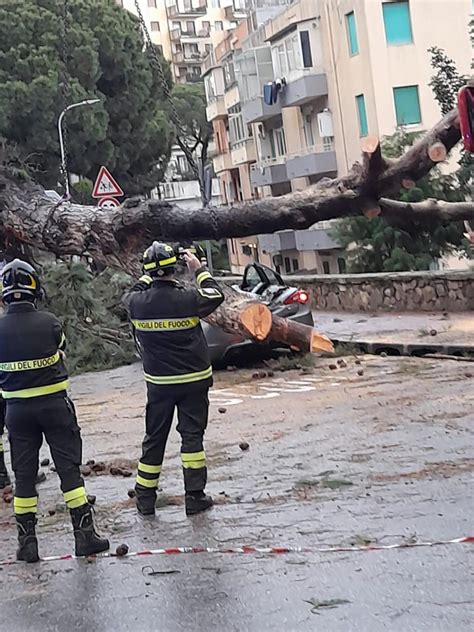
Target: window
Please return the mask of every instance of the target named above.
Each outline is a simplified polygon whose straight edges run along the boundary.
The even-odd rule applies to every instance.
[[[402,87],[393,88],[397,126],[406,125],[421,123],[421,115],[419,99],[418,86],[406,86]]]
[[[195,35],[196,34],[196,30],[194,21],[187,21],[186,24],[186,32],[191,35]]]
[[[359,47],[357,34],[357,30],[355,16],[354,12],[351,12],[346,15],[346,23],[348,38],[349,51],[351,56],[357,55],[359,52]]]
[[[306,147],[312,147],[315,145],[311,113],[305,114],[303,110],[304,131]]]
[[[387,44],[392,46],[408,44],[413,42],[413,38],[411,25],[409,3],[410,2],[406,1],[386,2],[382,5],[385,30]]]
[[[285,271],[287,274],[291,273],[291,271],[290,258],[285,257],[284,259]]]
[[[213,45],[211,44],[205,44],[205,50],[208,54],[212,53],[213,49]]]
[[[233,61],[228,61],[223,62],[224,80],[225,88],[227,89],[234,85],[236,81],[234,66]]]
[[[218,31],[223,31],[223,22],[221,21],[215,21],[215,30]]]
[[[301,68],[301,54],[297,34],[295,33],[278,45],[272,48],[272,55],[276,75],[282,78],[287,77],[289,73],[296,69]]]
[[[220,8],[220,0],[210,0],[210,4],[211,8]]]
[[[148,0],[148,7],[155,8],[157,7],[157,0]]]
[[[286,146],[286,142],[284,130],[283,128],[279,128],[270,130],[269,135],[270,146],[271,152],[271,157],[275,158],[283,156],[287,153]]]
[[[156,32],[160,31],[160,23],[157,21],[152,21],[151,24],[151,31]]]
[[[163,46],[161,45],[155,45],[155,46],[158,50],[162,57],[163,57]]]
[[[309,31],[300,31],[300,39],[303,61],[303,68],[309,68],[313,66],[312,54],[309,33]]]
[[[358,112],[359,130],[360,137],[367,136],[368,134],[368,124],[366,108],[365,99],[364,94],[356,96],[356,103]]]
[[[347,272],[347,268],[346,261],[344,258],[341,257],[337,259],[339,274],[344,274]]]
[[[299,263],[297,259],[292,259],[292,261],[293,271],[295,272],[299,270]]]
[[[230,142],[231,146],[239,143],[246,139],[246,127],[244,124],[240,105],[236,105],[229,109],[229,134]]]
[[[329,261],[324,260],[322,263],[323,263],[323,273],[326,274],[330,274],[330,265]]]

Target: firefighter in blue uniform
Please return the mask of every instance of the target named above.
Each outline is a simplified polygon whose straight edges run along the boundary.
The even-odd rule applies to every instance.
[[[185,288],[175,279],[176,255],[172,247],[155,241],[144,254],[143,263],[144,274],[127,294],[126,298],[135,335],[142,357],[147,388],[146,429],[135,487],[138,511],[143,515],[154,515],[157,489],[167,441],[176,407],[178,415],[178,431],[182,438],[181,455],[184,478],[186,515],[193,515],[210,508],[214,502],[205,493],[207,472],[203,440],[208,418],[208,391],[212,383],[212,371],[207,344],[199,320],[209,315],[223,302],[224,296],[217,283],[195,255],[185,251],[184,257],[189,270],[195,274],[196,288]]]
[[[35,482],[38,470],[39,453],[44,434],[60,479],[65,501],[70,511],[74,531],[76,556],[85,556],[109,549],[109,540],[100,538],[95,531],[91,507],[88,502],[79,468],[82,460],[82,442],[73,404],[67,395],[68,375],[63,360],[64,339],[59,322],[54,315],[36,309],[36,302],[40,295],[40,281],[33,267],[24,261],[16,259],[4,267],[2,274],[3,289],[2,296],[7,311],[0,321],[0,386],[6,405],[6,424],[8,429],[13,471],[15,475],[14,510],[18,531],[17,559],[32,562],[39,561],[38,546],[35,529],[38,497]]]

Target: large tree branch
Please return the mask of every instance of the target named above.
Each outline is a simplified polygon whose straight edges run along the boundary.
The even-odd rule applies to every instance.
[[[447,221],[459,221],[468,220],[473,217],[474,209],[474,202],[447,202],[434,199],[428,199],[424,201],[415,203],[398,201],[382,198],[378,201],[384,215],[403,219],[405,215],[411,219],[416,218],[425,219],[429,218]]]
[[[4,169],[0,171],[0,216],[3,235],[6,241],[22,242],[60,255],[89,255],[98,261],[130,270],[136,269],[137,256],[152,239],[181,240],[212,238],[239,237],[269,233],[287,229],[305,229],[320,221],[349,216],[379,213],[391,217],[409,212],[413,218],[430,216],[442,219],[474,219],[474,202],[454,205],[427,203],[401,205],[385,200],[385,196],[398,192],[403,183],[415,182],[427,174],[442,154],[441,146],[449,152],[460,138],[457,113],[453,111],[445,117],[401,158],[393,163],[386,163],[381,156],[378,143],[374,142],[371,147],[365,147],[364,165],[356,164],[348,176],[334,180],[326,179],[307,189],[276,198],[265,198],[222,208],[209,208],[198,211],[183,209],[163,201],[129,200],[116,210],[105,210],[95,207],[67,203],[55,206],[40,187],[25,179],[12,178]]]

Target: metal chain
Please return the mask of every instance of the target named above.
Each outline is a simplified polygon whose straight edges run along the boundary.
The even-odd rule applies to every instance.
[[[203,202],[207,199],[202,175],[190,149],[185,142],[186,133],[172,96],[161,61],[150,35],[140,7],[139,0],[135,0],[135,6],[140,23],[150,56],[157,72],[162,89],[171,109],[171,118],[176,128],[177,132],[176,141],[183,152],[193,173],[199,182],[201,195]]]
[[[61,63],[60,74],[60,86],[62,106],[62,111],[69,105],[70,95],[70,85],[68,69],[68,37],[69,11],[68,0],[63,0],[62,5],[62,9],[60,19],[60,28],[61,26],[60,36],[61,40],[60,45],[60,59]],[[67,191],[68,165],[69,158],[68,145],[68,132],[67,117],[64,117],[62,124],[64,142],[65,170],[61,163],[61,171],[63,179],[64,190]]]

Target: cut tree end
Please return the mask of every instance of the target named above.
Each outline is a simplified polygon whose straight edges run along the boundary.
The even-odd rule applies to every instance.
[[[416,182],[413,180],[408,178],[404,178],[403,180],[402,178],[402,185],[405,189],[410,190],[416,187]]]
[[[380,143],[378,136],[368,136],[363,139],[362,145],[362,151],[365,153],[372,154],[376,152],[379,148]]]
[[[377,207],[369,208],[363,211],[364,216],[369,219],[374,218],[380,215],[381,213],[381,209],[379,206],[375,206]]]
[[[440,142],[433,143],[428,149],[428,154],[431,160],[436,163],[442,162],[446,160],[448,154],[447,149],[444,144]]]
[[[269,335],[272,325],[272,314],[267,306],[259,303],[248,305],[240,314],[240,321],[244,327],[253,338],[259,341],[265,340]]]
[[[330,353],[334,353],[335,349],[333,344],[331,340],[326,336],[315,331],[313,331],[311,336],[310,347],[310,353],[318,353],[323,352]]]

